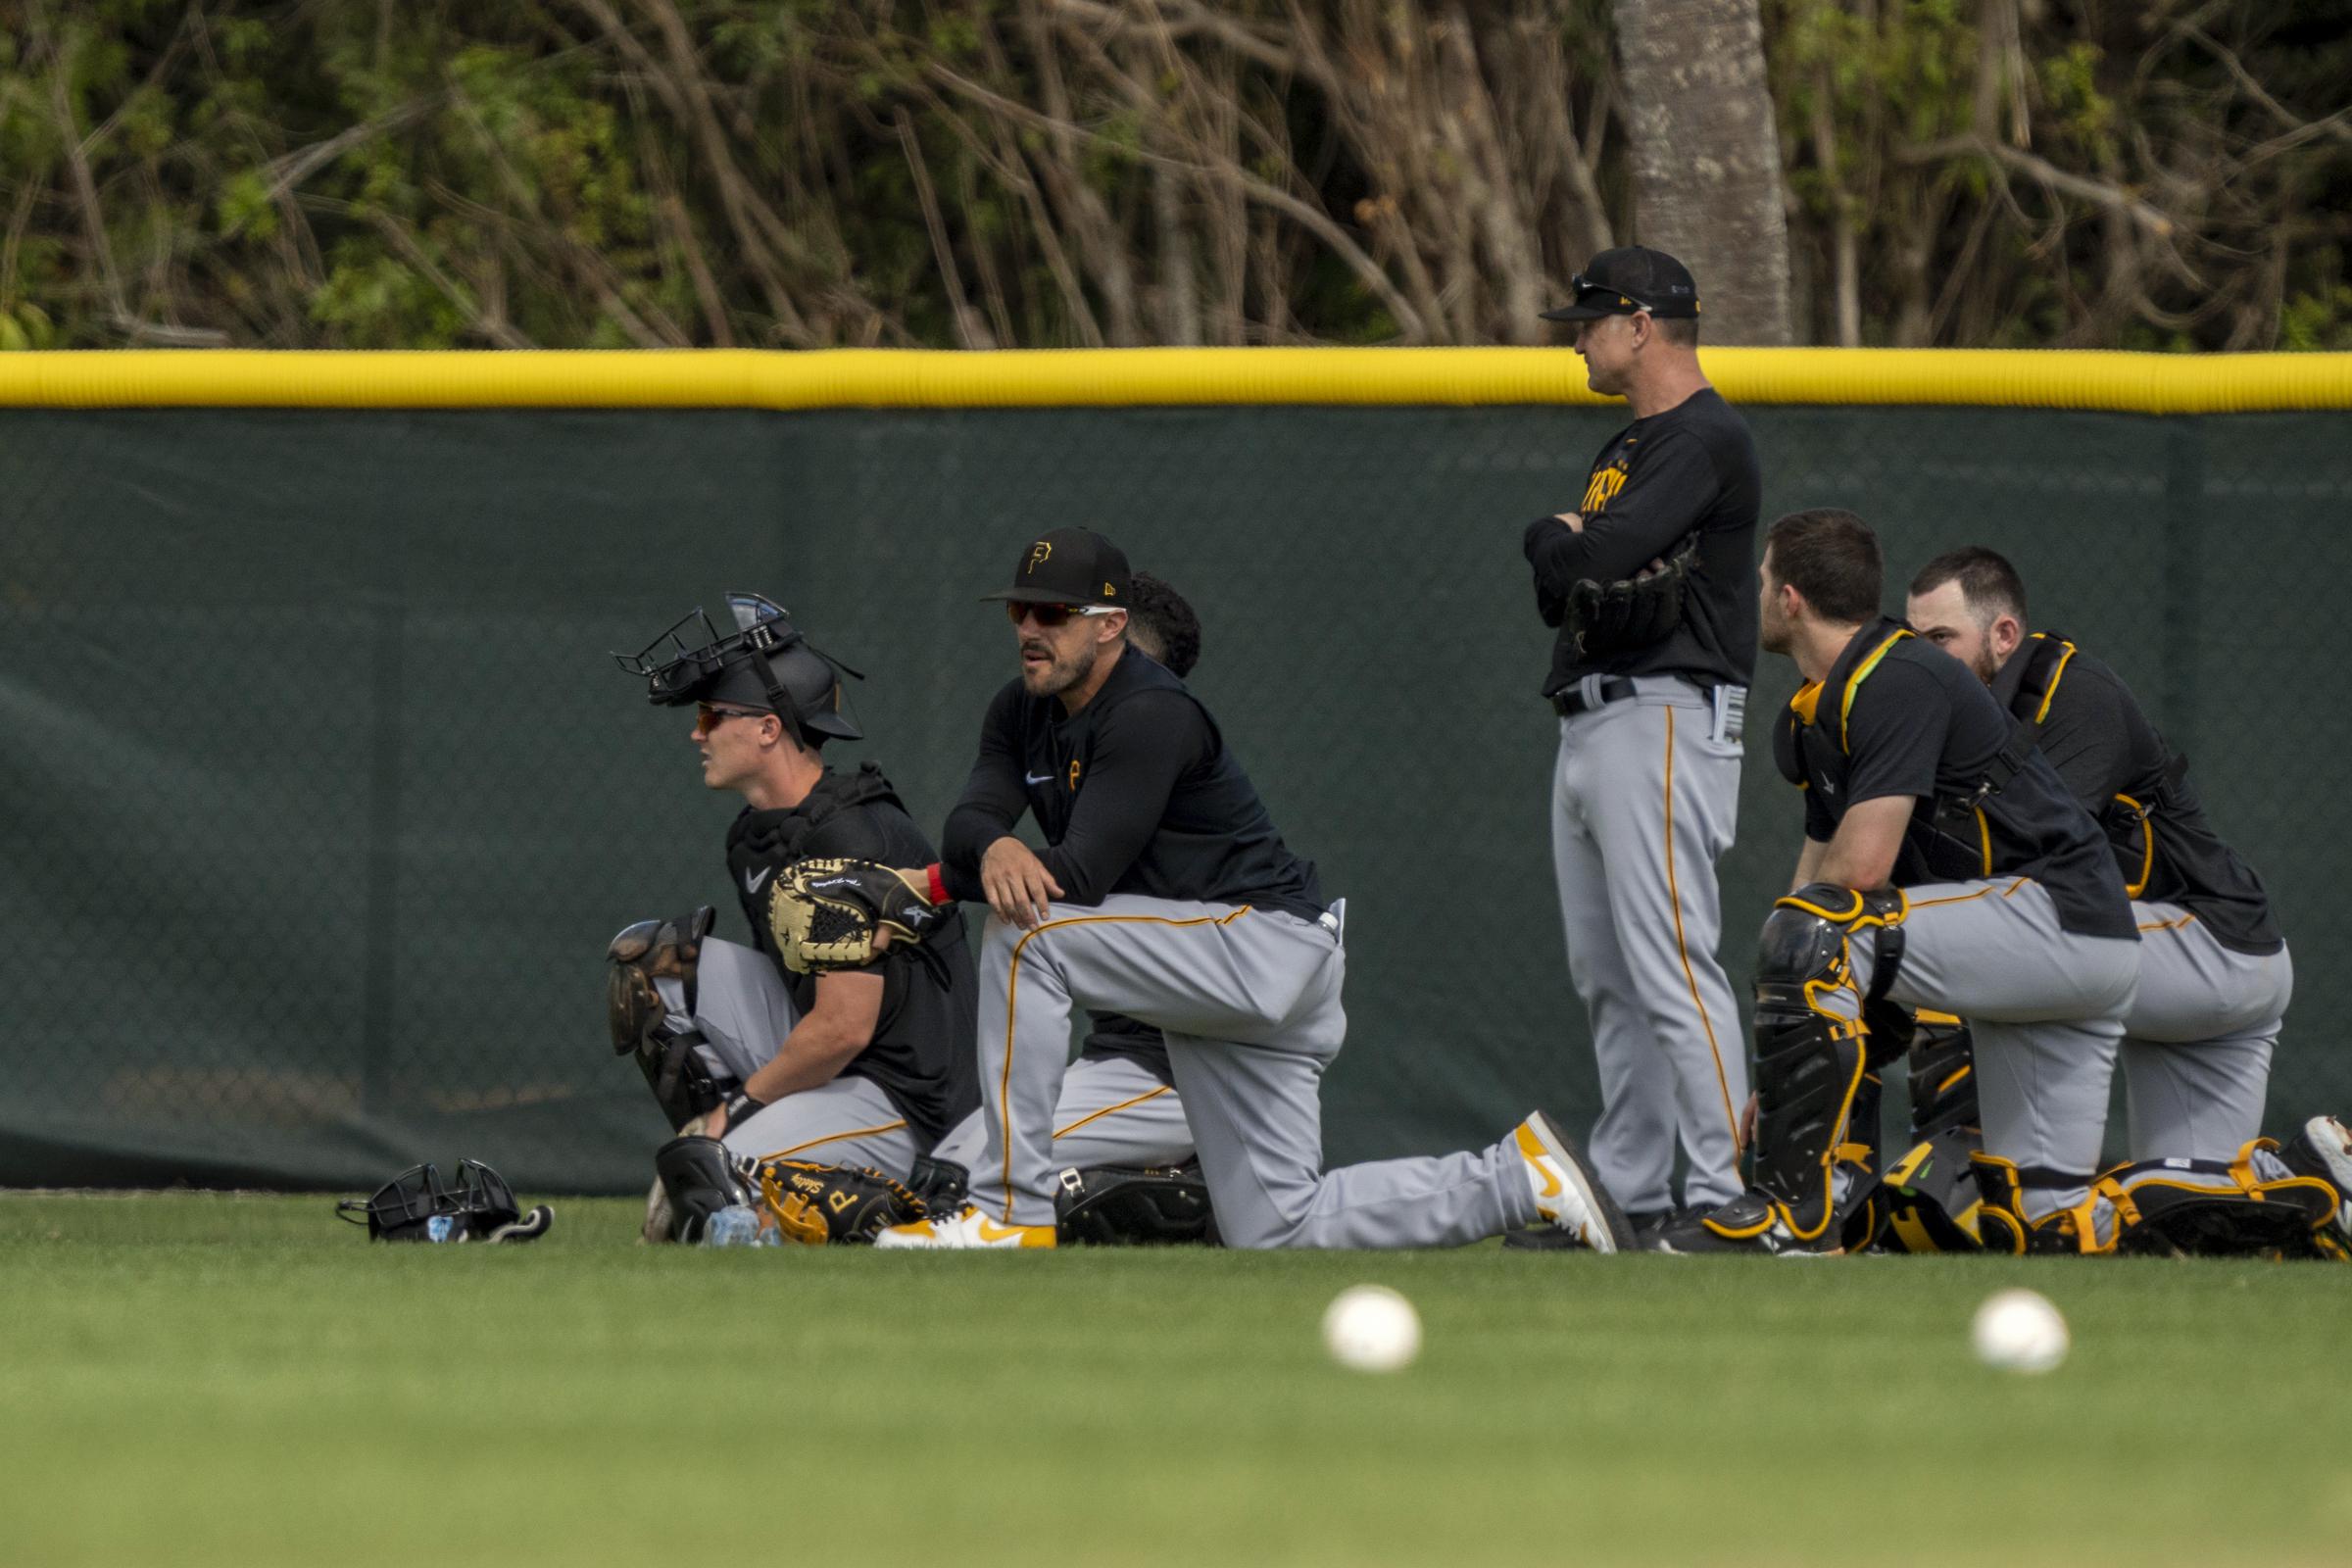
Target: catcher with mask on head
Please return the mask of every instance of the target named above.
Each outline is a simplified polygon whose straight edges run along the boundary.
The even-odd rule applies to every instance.
[[[780,606],[754,594],[729,595],[734,631],[724,635],[697,610],[620,665],[645,680],[653,704],[696,710],[693,734],[705,786],[745,797],[725,844],[729,877],[753,932],[752,948],[711,937],[713,908],[627,927],[612,944],[609,1005],[614,1051],[634,1055],[678,1137],[661,1151],[647,1223],[648,1240],[698,1239],[710,1214],[768,1198],[767,1210],[795,1240],[848,1239],[921,1210],[900,1188],[919,1156],[977,1102],[970,1058],[976,984],[959,922],[942,921],[925,942],[821,974],[783,970],[764,908],[780,869],[813,857],[922,858],[930,845],[872,761],[847,773],[822,762],[823,744],[863,734],[842,708],[841,665],[811,647]]]

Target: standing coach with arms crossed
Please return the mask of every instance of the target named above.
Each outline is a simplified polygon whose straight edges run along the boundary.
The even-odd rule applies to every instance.
[[[1657,1234],[1672,1217],[1675,1136],[1688,1158],[1684,1201],[1702,1211],[1740,1193],[1739,1111],[1748,1093],[1739,1008],[1715,953],[1721,928],[1716,863],[1736,833],[1743,704],[1757,647],[1755,539],[1760,502],[1760,468],[1749,430],[1702,375],[1696,356],[1698,298],[1689,270],[1664,253],[1634,246],[1601,252],[1574,281],[1574,302],[1544,317],[1579,323],[1576,345],[1593,391],[1626,397],[1637,416],[1598,453],[1577,511],[1536,520],[1524,533],[1541,617],[1559,632],[1544,694],[1560,715],[1560,747],[1553,781],[1553,848],[1572,980],[1589,1012],[1603,1105],[1590,1142],[1592,1161],[1641,1233]]]

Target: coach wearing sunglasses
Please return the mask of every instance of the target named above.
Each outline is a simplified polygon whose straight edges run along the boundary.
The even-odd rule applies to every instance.
[[[1740,1111],[1747,1096],[1741,1015],[1716,955],[1721,923],[1715,862],[1733,840],[1739,795],[1743,706],[1758,645],[1755,536],[1760,499],[1760,462],[1746,425],[1708,383],[1697,359],[1700,302],[1691,274],[1670,255],[1638,246],[1603,251],[1573,281],[1573,301],[1544,315],[1570,323],[1592,391],[1627,399],[1633,418],[1593,458],[1576,508],[1529,523],[1522,538],[1542,620],[1557,632],[1543,693],[1558,716],[1559,748],[1552,778],[1553,845],[1571,978],[1587,1008],[1603,1101],[1590,1150],[1605,1183],[1646,1238],[1673,1219],[1676,1145],[1685,1156],[1684,1203],[1703,1209],[1741,1188]]]

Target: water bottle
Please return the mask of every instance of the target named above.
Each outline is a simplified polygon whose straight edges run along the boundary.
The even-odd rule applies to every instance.
[[[737,1204],[723,1208],[710,1216],[705,1228],[703,1245],[710,1247],[751,1247],[779,1245],[780,1235],[773,1230],[762,1227],[760,1214],[748,1204]]]

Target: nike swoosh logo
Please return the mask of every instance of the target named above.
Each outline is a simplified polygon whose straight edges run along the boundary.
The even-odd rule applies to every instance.
[[[1022,1227],[1002,1227],[982,1216],[979,1222],[977,1234],[982,1242],[990,1244],[1018,1239],[1025,1233]]]
[[[1050,774],[1044,775],[1025,775],[1027,784],[1034,786],[1051,782],[1055,775]]]
[[[774,867],[766,867],[755,874],[747,872],[744,878],[747,894],[757,896]]]
[[[1516,1141],[1522,1153],[1543,1177],[1545,1189],[1539,1195],[1539,1200],[1559,1196],[1563,1188],[1541,1142],[1523,1127],[1518,1133]]]

